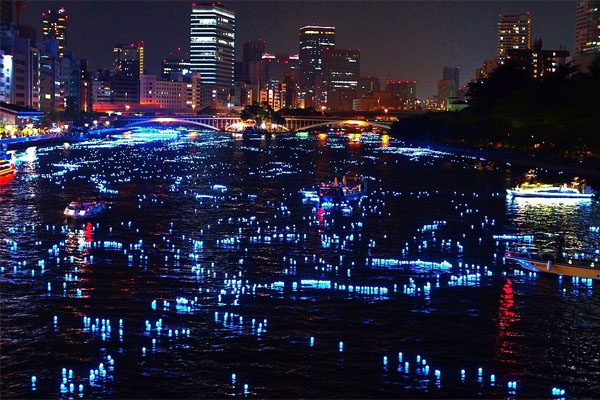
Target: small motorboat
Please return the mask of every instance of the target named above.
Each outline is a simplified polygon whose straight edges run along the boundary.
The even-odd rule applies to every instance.
[[[0,160],[0,176],[5,176],[16,173],[15,172],[15,166],[13,162],[9,160]]]
[[[318,189],[318,196],[321,202],[339,203],[344,201],[357,200],[366,194],[367,188],[366,180],[355,177],[348,177],[344,176],[341,185],[338,181],[337,176],[332,183],[321,183]]]
[[[76,201],[71,203],[64,209],[64,215],[69,218],[78,219],[86,219],[95,218],[103,215],[106,210],[106,205],[95,201],[89,202]]]
[[[15,167],[14,158],[8,153],[4,151],[5,152],[0,152],[0,177],[10,175],[15,173]]]

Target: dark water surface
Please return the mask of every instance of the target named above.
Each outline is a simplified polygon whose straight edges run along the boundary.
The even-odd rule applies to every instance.
[[[522,171],[506,165],[401,147],[399,142],[373,135],[250,140],[200,131],[197,136],[152,141],[133,135],[117,140],[92,142],[19,154],[18,175],[0,183],[1,349],[1,398],[47,397],[166,398],[243,396],[252,397],[537,397],[551,398],[553,386],[567,391],[565,397],[600,397],[600,300],[598,284],[526,273],[502,260],[507,241],[493,239],[494,234],[534,234],[534,245],[552,249],[553,235],[564,233],[567,248],[581,249],[598,258],[600,209],[599,203],[506,200],[503,189]],[[345,173],[370,177],[368,197],[344,210],[321,210],[318,204],[303,201],[301,191]],[[77,198],[105,200],[111,208],[103,218],[89,222],[64,220],[62,209]],[[549,180],[568,181],[572,176],[547,173]],[[516,390],[507,388],[510,381],[517,382]]]

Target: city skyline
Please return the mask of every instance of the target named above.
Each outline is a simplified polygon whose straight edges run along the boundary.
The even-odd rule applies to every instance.
[[[361,75],[376,75],[385,80],[389,72],[393,79],[418,80],[418,97],[426,98],[436,93],[436,81],[441,78],[441,67],[452,65],[461,67],[461,86],[471,80],[482,59],[493,57],[496,51],[496,33],[499,13],[517,13],[530,11],[532,20],[532,38],[541,37],[548,48],[565,48],[573,53],[575,41],[575,2],[457,2],[447,3],[417,2],[401,3],[397,2],[353,3],[342,12],[333,12],[340,3],[254,2],[226,2],[236,13],[236,60],[241,60],[242,41],[260,39],[266,40],[266,51],[273,53],[296,53],[298,49],[298,30],[302,26],[314,23],[336,26],[336,48],[355,48],[361,50]],[[34,26],[41,41],[41,13],[47,9],[65,6],[69,15],[69,51],[89,60],[92,70],[111,66],[112,47],[119,42],[144,41],[147,73],[160,75],[161,61],[172,51],[179,47],[189,52],[189,16],[191,5],[190,1],[168,2],[129,2],[125,4],[113,2],[96,3],[72,1],[63,2],[43,1],[28,4],[22,15],[22,23]],[[153,19],[162,18],[161,24],[147,24]],[[422,45],[415,46],[411,43],[418,40]],[[386,40],[395,34],[396,40]]]

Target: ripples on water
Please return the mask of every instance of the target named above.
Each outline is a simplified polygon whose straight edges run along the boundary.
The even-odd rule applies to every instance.
[[[550,276],[529,275],[502,262],[506,242],[492,239],[495,234],[535,234],[535,246],[551,249],[555,233],[565,233],[567,247],[596,251],[599,247],[600,208],[597,203],[557,203],[506,200],[503,193],[507,180],[522,172],[506,166],[419,149],[403,148],[401,143],[374,135],[352,136],[284,137],[263,141],[202,132],[195,138],[152,140],[137,135],[45,149],[19,154],[18,175],[0,183],[1,274],[2,397],[79,397],[101,397],[222,397],[231,395],[255,397],[509,397],[508,381],[517,381],[517,396],[550,397],[553,386],[565,389],[568,396],[593,397],[600,393],[600,299],[596,287]],[[370,177],[370,195],[349,211],[321,210],[317,204],[304,202],[300,191],[346,173]],[[111,207],[106,217],[89,223],[65,221],[61,210],[78,197],[107,201]]]

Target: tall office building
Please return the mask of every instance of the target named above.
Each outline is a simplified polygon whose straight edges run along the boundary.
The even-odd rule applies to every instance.
[[[497,38],[498,40],[497,51],[497,57],[503,60],[506,56],[506,51],[509,49],[531,49],[531,17],[529,12],[522,14],[500,14],[499,18]]]
[[[179,76],[185,77],[186,76],[191,75],[191,66],[189,60],[182,58],[167,58],[163,59],[161,69],[161,78],[171,80],[177,80]]]
[[[202,84],[211,85],[216,92],[219,101],[224,101],[230,94],[234,79],[234,64],[235,16],[234,11],[220,3],[193,3],[190,19],[190,67],[193,72],[199,72]]]
[[[242,59],[244,62],[257,61],[261,61],[263,53],[265,53],[265,41],[261,39],[259,40],[249,40],[243,42],[243,48]]]
[[[6,29],[5,25],[13,23],[13,1],[11,0],[4,0],[0,2],[0,24],[2,24],[2,29]]]
[[[138,43],[122,44],[116,44],[113,50],[113,70],[120,73],[126,77],[137,78],[144,73],[144,46],[142,41]]]
[[[380,77],[372,76],[367,76],[365,77],[359,77],[358,97],[363,97],[374,91],[380,91],[381,81]]]
[[[358,88],[360,73],[360,50],[342,49],[334,49],[328,48],[323,50],[321,54],[322,60],[322,77],[324,88],[324,94],[322,98],[323,103],[327,103],[328,106],[333,109],[352,109],[352,102],[358,95]]]
[[[315,75],[320,73],[322,68],[322,60],[321,53],[324,48],[335,48],[335,27],[315,26],[305,26],[300,28],[299,48],[299,85],[302,90],[314,88],[315,84]]]
[[[439,80],[437,84],[438,88],[438,93],[437,97],[438,107],[444,109],[448,106],[449,99],[453,98],[457,96],[457,89],[454,80]]]
[[[416,97],[416,88],[417,80],[401,80],[397,81],[391,80],[386,80],[386,92],[390,93],[393,97],[400,100],[399,108],[409,109],[413,109],[415,107],[417,98]]]
[[[600,54],[600,0],[578,0],[576,4],[576,32],[575,55],[580,56],[595,54]]]
[[[454,81],[456,89],[460,87],[459,82],[460,68],[458,67],[444,67],[443,70],[443,80],[450,80]]]
[[[42,13],[42,26],[43,38],[44,40],[53,39],[58,42],[58,58],[63,58],[66,51],[67,43],[67,39],[66,35],[67,31],[67,23],[68,17],[63,6],[60,9],[56,10],[49,9]]]
[[[255,95],[257,95],[259,90],[262,89],[266,82],[265,75],[264,66],[262,61],[263,53],[265,53],[265,40],[251,40],[243,42],[242,60],[241,69],[238,75],[253,86]]]

